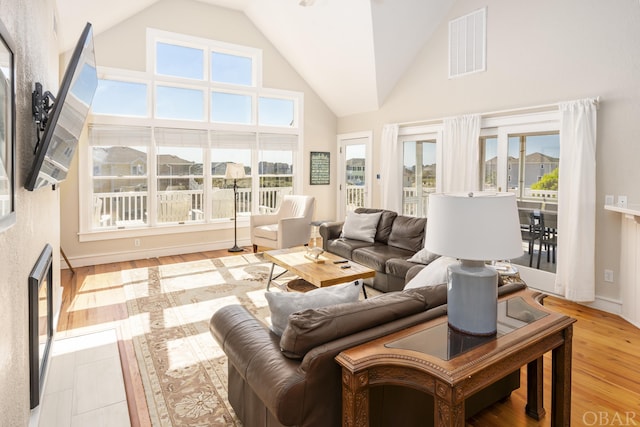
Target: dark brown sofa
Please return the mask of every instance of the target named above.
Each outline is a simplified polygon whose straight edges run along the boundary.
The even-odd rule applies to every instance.
[[[289,323],[282,336],[278,336],[240,305],[231,305],[220,309],[211,318],[210,331],[228,357],[228,398],[238,417],[247,426],[339,426],[341,422],[341,369],[334,359],[341,351],[420,323],[446,314],[446,284],[384,294],[367,300],[294,313],[289,318]],[[433,398],[413,389],[390,386],[371,388],[371,418],[378,425],[429,426],[433,416]],[[471,416],[489,405],[509,396],[512,390],[519,387],[520,375],[518,370],[466,400],[466,417]],[[499,287],[499,294],[503,295],[525,288],[523,283],[513,283]]]
[[[342,228],[345,222],[328,222],[321,225],[319,231],[323,241],[323,249],[327,251],[366,266],[376,271],[376,275],[370,284],[374,288],[383,292],[398,291],[404,289],[406,273],[417,264],[406,261],[423,248],[426,223],[427,219],[400,215],[392,211],[380,209],[356,208],[355,213],[371,213],[382,212],[376,231],[375,241],[371,243],[353,239],[341,238]]]

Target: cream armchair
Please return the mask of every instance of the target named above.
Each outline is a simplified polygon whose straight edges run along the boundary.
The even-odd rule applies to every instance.
[[[254,253],[258,251],[256,247],[261,246],[278,249],[291,247],[306,244],[310,241],[311,225],[315,207],[315,198],[310,196],[289,195],[283,197],[282,203],[276,212],[272,214],[251,215],[250,220],[251,241]]]

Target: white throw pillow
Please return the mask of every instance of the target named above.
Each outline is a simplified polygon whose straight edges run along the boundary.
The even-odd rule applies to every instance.
[[[371,213],[357,213],[350,211],[347,215],[343,227],[341,237],[373,243],[374,241],[378,223],[383,212]]]
[[[433,286],[447,282],[448,266],[457,262],[456,258],[442,256],[423,268],[416,276],[406,283],[404,289],[417,288],[427,286]]]
[[[282,334],[288,323],[289,314],[307,309],[313,309],[338,304],[358,301],[363,282],[362,280],[355,280],[355,281],[338,285],[315,289],[306,293],[292,292],[266,292],[265,294],[271,313],[271,317],[272,331],[278,335]]]
[[[407,260],[415,263],[425,264],[429,264],[435,260],[440,256],[429,251],[425,247],[419,251],[415,253],[412,257]]]

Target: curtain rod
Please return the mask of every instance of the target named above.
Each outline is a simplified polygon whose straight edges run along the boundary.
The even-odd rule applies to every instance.
[[[515,109],[500,110],[489,112],[479,114],[483,118],[506,116],[522,113],[527,113],[551,111],[556,108],[558,108],[559,102],[558,103],[537,105],[537,106],[514,108]],[[424,125],[441,123],[445,118],[440,118],[438,119],[430,119],[398,123],[398,126],[402,127],[416,125]],[[596,107],[599,105],[600,98],[599,96],[595,98],[590,98]]]

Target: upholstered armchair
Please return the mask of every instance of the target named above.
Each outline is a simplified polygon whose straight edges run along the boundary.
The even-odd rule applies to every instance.
[[[306,244],[310,241],[311,225],[315,207],[315,198],[310,196],[289,195],[284,197],[277,211],[271,214],[251,215],[250,220],[251,243],[255,254],[258,246],[280,249]]]

